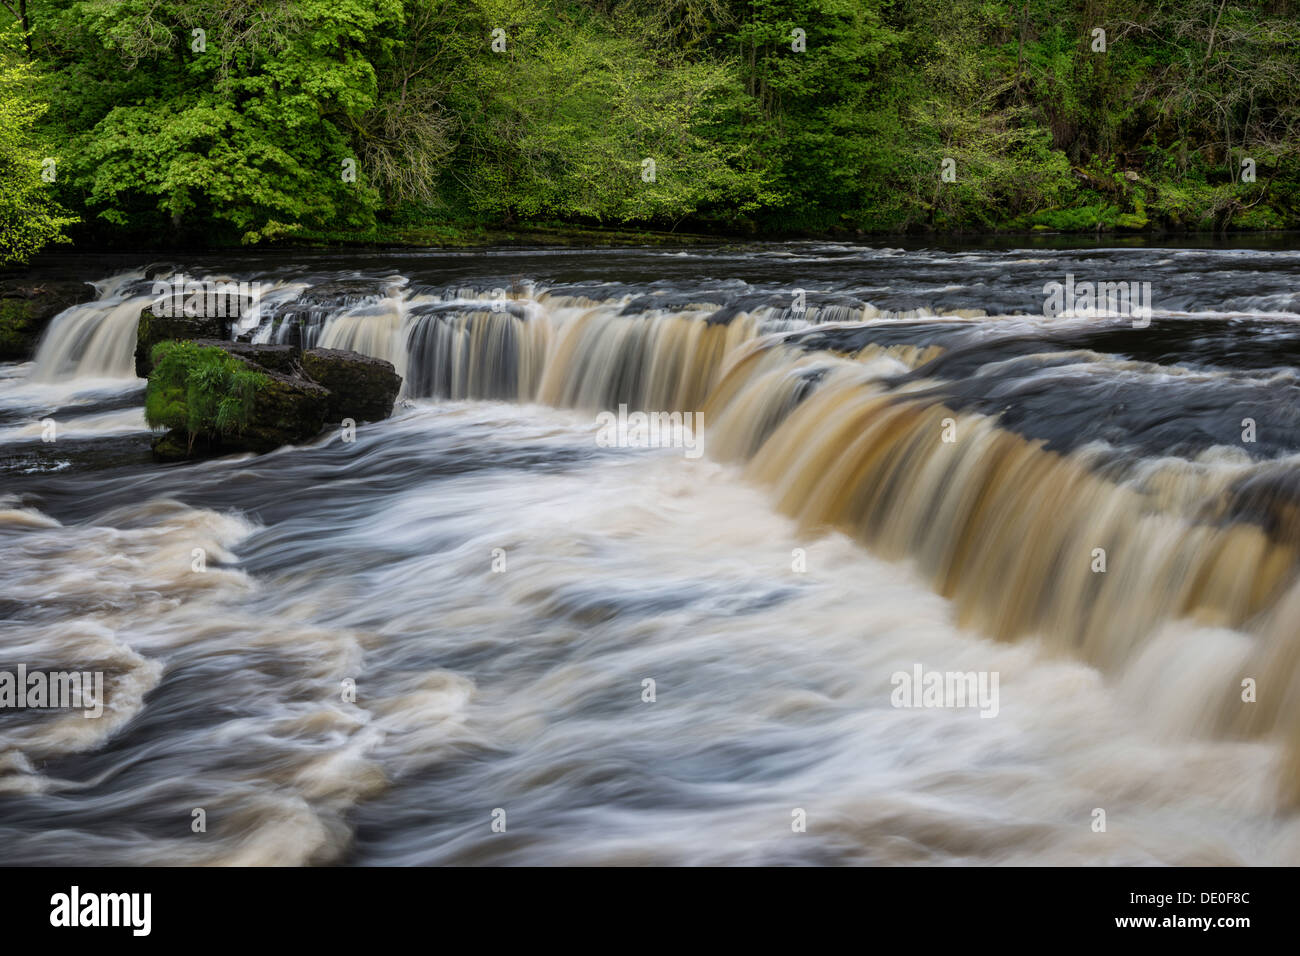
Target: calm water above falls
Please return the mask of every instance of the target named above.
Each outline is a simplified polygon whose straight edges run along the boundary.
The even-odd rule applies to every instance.
[[[1232,249],[894,249],[788,244],[696,250],[589,250],[210,258],[52,259],[40,268],[96,281],[100,298],[57,317],[32,364],[0,366],[0,666],[104,671],[106,715],[0,711],[0,863],[1031,863],[1300,864],[1300,251]],[[152,299],[152,279],[176,273],[257,280],[266,292],[254,341],[284,341],[298,321],[308,342],[391,359],[407,382],[394,418],[265,456],[171,466],[152,464],[132,359],[136,316]],[[701,458],[677,448],[605,447],[596,415],[619,407],[703,414]],[[970,707],[893,707],[892,675],[924,671],[997,673],[1000,697],[992,720]],[[1101,315],[1042,316],[1046,282],[1151,282],[1151,325]],[[58,441],[40,441],[46,418],[58,421]],[[206,811],[207,833],[191,832],[193,809]],[[1241,701],[1244,678],[1257,681],[1257,701]]]

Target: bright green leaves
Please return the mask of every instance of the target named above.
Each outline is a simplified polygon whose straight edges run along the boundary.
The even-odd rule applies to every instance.
[[[0,265],[25,262],[48,243],[66,241],[62,232],[77,220],[65,213],[53,199],[53,186],[61,172],[59,158],[43,148],[34,128],[45,108],[37,99],[37,78],[35,72],[18,59],[16,30],[0,35]]]
[[[726,62],[695,61],[680,51],[665,49],[644,21],[575,15],[560,20],[535,7],[530,11],[496,1],[477,5],[483,26],[481,47],[466,61],[465,89],[455,94],[466,110],[476,102],[480,112],[466,125],[457,158],[466,162],[457,179],[474,209],[487,216],[505,218],[560,218],[592,221],[670,223],[720,202],[740,207],[755,197],[763,182],[745,163],[737,147],[714,134],[731,116],[742,90]],[[505,51],[494,52],[488,43],[491,29],[504,29]]]
[[[267,377],[253,370],[220,348],[199,346],[192,342],[161,342],[152,351],[153,368],[149,376],[145,399],[146,421],[152,429],[168,428],[186,431],[191,444],[197,436],[212,439],[241,432],[248,425],[257,394],[268,382]]]
[[[402,9],[398,0],[302,0],[269,6],[249,0],[200,0],[167,4],[93,1],[73,6],[80,28],[112,55],[98,61],[107,83],[131,87],[130,73],[148,72],[153,80],[148,97],[113,105],[75,140],[71,174],[88,208],[115,225],[140,224],[142,212],[151,209],[161,227],[199,232],[212,239],[224,234],[250,243],[300,227],[367,228],[380,199],[357,162],[353,130],[377,101],[377,80],[370,58],[391,42],[374,38],[376,31],[401,25]],[[352,160],[355,176],[345,176],[345,160]]]
[[[1082,223],[1095,227],[1277,225],[1300,220],[1300,110],[1293,92],[1300,77],[1296,18],[1233,0],[1112,0],[1082,6],[1062,0],[505,0],[28,0],[51,109],[39,122],[58,147],[58,182],[41,191],[31,176],[31,115],[8,93],[5,109],[18,112],[0,133],[14,172],[2,197],[7,256],[26,255],[66,224],[47,198],[84,212],[87,230],[109,239],[125,226],[134,241],[254,242],[308,233],[378,237],[387,226],[545,222],[715,226],[757,232],[1023,228]],[[1141,191],[1129,179],[1110,186],[1109,168],[1141,172]],[[1106,51],[1093,51],[1093,33],[1106,29]],[[1242,179],[1246,157],[1259,176]]]

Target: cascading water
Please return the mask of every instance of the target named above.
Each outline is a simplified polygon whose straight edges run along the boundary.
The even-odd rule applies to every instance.
[[[149,783],[179,805],[202,797],[240,819],[207,847],[167,837],[164,858],[230,862],[747,862],[787,860],[1090,862],[1294,862],[1300,858],[1300,469],[1300,315],[1294,295],[1269,277],[1300,257],[1276,252],[1253,295],[1205,286],[1202,252],[1151,251],[1139,265],[1173,280],[1148,330],[1108,318],[1039,319],[1017,290],[1080,266],[1061,253],[952,256],[814,247],[720,282],[697,274],[734,263],[689,256],[694,275],[619,282],[523,257],[536,283],[458,275],[288,267],[259,276],[266,290],[254,342],[285,342],[298,322],[306,345],[351,349],[393,361],[404,377],[404,411],[345,446],[334,439],[256,460],[111,474],[88,490],[83,472],[16,489],[0,531],[29,557],[6,572],[8,588],[41,598],[9,624],[33,659],[56,660],[74,618],[83,656],[107,663],[115,720],[94,732],[31,726],[0,748],[0,792],[16,793],[18,859],[45,852],[43,793],[79,794],[87,821],[114,805],[144,808],[143,781],[115,783],[114,763],[142,751],[168,708],[195,708],[165,748],[173,779]],[[153,278],[136,271],[100,284],[100,299],[56,318],[29,374],[34,382],[130,376],[135,322]],[[889,676],[913,665],[1004,674],[1000,719],[908,715],[890,707]],[[594,444],[594,413],[618,408],[703,414],[705,459]],[[507,801],[546,835],[483,844],[472,821]],[[1123,844],[1088,840],[1087,811],[1107,798],[1136,807]],[[783,844],[779,815],[813,801],[829,828],[801,848]],[[194,681],[248,667],[248,698],[220,722],[218,692]],[[244,770],[221,741],[243,727],[261,735],[264,757]],[[111,833],[94,841],[104,861],[132,859],[128,842]],[[223,556],[210,577],[184,571],[193,547]],[[374,696],[340,705],[330,689],[351,675]],[[644,677],[664,688],[654,710],[638,710]],[[631,266],[649,276],[670,266],[651,251]]]
[[[140,290],[143,272],[122,274],[97,284],[97,299],[68,309],[58,317],[42,340],[35,361],[34,381],[47,383],[82,378],[134,378],[134,341],[139,314],[154,298]]]

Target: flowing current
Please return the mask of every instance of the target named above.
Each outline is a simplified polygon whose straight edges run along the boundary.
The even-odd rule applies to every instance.
[[[55,318],[30,364],[0,366],[0,669],[102,671],[105,712],[0,710],[0,862],[20,864],[1300,864],[1300,252],[1245,249],[903,249],[797,243],[739,248],[394,253],[169,261],[53,259],[40,268],[93,279],[98,297]],[[166,467],[152,462],[133,362],[136,322],[159,280],[177,275],[258,281],[264,295],[252,340],[351,349],[392,361],[405,380],[393,418],[271,453]],[[1150,322],[1077,308],[1044,318],[1044,284],[1074,282],[1151,282]],[[997,707],[899,706],[896,675],[915,671],[997,675]],[[601,413],[624,411],[688,415],[702,453],[601,439]]]

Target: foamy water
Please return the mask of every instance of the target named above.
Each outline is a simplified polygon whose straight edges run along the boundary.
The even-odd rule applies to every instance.
[[[87,387],[121,359],[117,344],[37,360],[86,371],[42,384],[28,366],[0,381],[0,441],[18,463],[43,449],[37,422],[55,413],[67,436],[47,452],[69,465],[44,477],[10,469],[12,492],[0,505],[3,661],[105,672],[106,717],[5,712],[0,718],[0,847],[10,863],[425,864],[784,864],[788,863],[1293,864],[1300,862],[1300,818],[1295,811],[1295,548],[1283,491],[1296,468],[1276,432],[1267,449],[1234,447],[1195,402],[1211,388],[1226,404],[1276,392],[1283,365],[1205,364],[1221,344],[1185,347],[1183,364],[1153,354],[1163,339],[1118,356],[1087,322],[1016,335],[1091,335],[1019,345],[1020,365],[983,320],[912,321],[833,310],[822,323],[759,304],[707,324],[706,290],[684,287],[672,308],[646,309],[637,290],[537,286],[493,313],[490,288],[409,289],[384,271],[374,298],[346,295],[311,318],[317,340],[400,360],[414,395],[391,420],[266,455],[164,468],[128,458],[145,440],[131,381]],[[704,410],[703,458],[672,449],[600,447],[596,414],[622,400],[645,408]],[[998,710],[893,707],[893,675],[915,668],[999,674]],[[1106,430],[1088,423],[1099,390],[1130,389],[1130,408]],[[1024,421],[995,415],[998,400],[1033,409],[1046,393],[1059,404]],[[1259,711],[1236,702],[1240,673],[1259,676]],[[1160,420],[1158,401],[1186,401],[1178,432]],[[1087,567],[1099,541],[1113,562],[1103,578]],[[105,330],[123,325],[115,299],[100,309]],[[937,436],[950,416],[963,441],[947,446]],[[283,280],[290,306],[309,285]],[[834,248],[804,258],[840,262]]]

